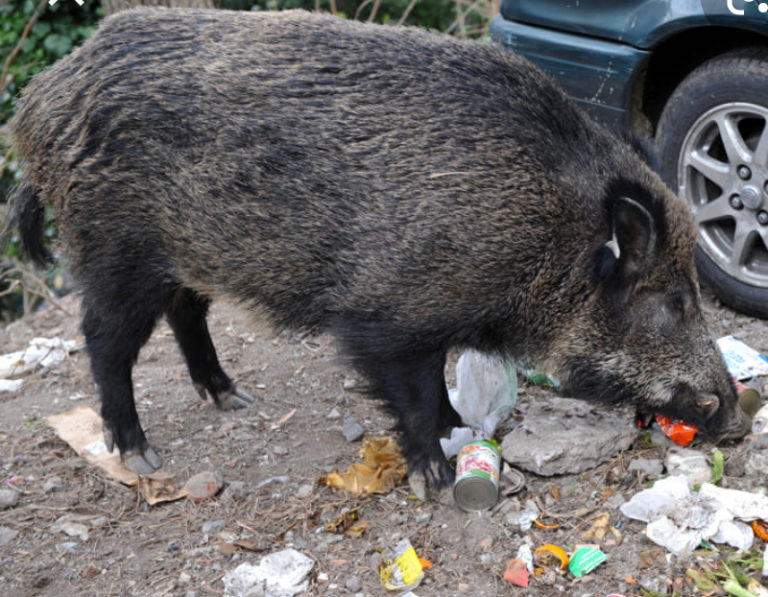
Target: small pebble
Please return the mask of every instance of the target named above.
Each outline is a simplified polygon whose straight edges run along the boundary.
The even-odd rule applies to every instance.
[[[360,578],[356,576],[350,576],[345,582],[345,586],[350,592],[355,593],[362,589],[362,582]]]
[[[313,485],[309,484],[305,484],[300,486],[294,495],[299,499],[305,499],[309,497],[312,493],[313,489]]]
[[[4,526],[0,526],[0,547],[9,544],[18,535],[18,531],[12,529]]]
[[[189,573],[182,571],[179,575],[178,580],[178,582],[177,580],[179,586],[184,586],[188,584],[191,580],[191,576]]]
[[[272,452],[276,455],[278,455],[283,456],[288,454],[289,452],[288,448],[285,447],[280,445],[273,445],[272,448]]]
[[[188,497],[194,501],[199,502],[214,497],[220,490],[222,486],[222,482],[220,478],[211,471],[206,471],[193,476],[189,479],[185,485],[188,491]]]
[[[341,413],[335,408],[334,408],[325,416],[329,419],[338,419],[341,417]]]
[[[14,507],[18,504],[19,496],[18,492],[10,489],[4,489],[0,491],[0,511],[8,508]]]
[[[217,519],[213,520],[209,520],[202,524],[201,531],[204,534],[208,535],[212,535],[217,533],[221,531],[225,526],[227,522],[223,519]]]
[[[360,425],[358,421],[352,417],[348,417],[344,419],[342,431],[345,438],[348,442],[355,442],[361,439],[365,432],[364,428]]]
[[[43,490],[45,494],[51,493],[57,490],[62,488],[63,484],[62,480],[58,476],[52,477],[46,480],[43,486]]]

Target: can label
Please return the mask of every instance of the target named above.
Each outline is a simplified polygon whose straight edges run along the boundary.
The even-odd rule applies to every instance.
[[[500,458],[498,449],[495,445],[488,441],[482,441],[472,442],[464,446],[458,455],[456,471],[456,483],[467,477],[479,477],[491,480],[497,488],[499,481],[499,468]]]
[[[500,456],[498,447],[494,443],[483,440],[469,443],[463,447],[458,456],[456,471],[456,480],[454,486],[454,498],[458,506],[464,510],[475,511],[491,508],[498,500],[499,483]]]

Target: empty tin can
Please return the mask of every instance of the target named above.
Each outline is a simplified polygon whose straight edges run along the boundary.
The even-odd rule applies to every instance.
[[[458,455],[456,469],[456,478],[453,491],[454,499],[458,507],[467,512],[475,512],[488,509],[497,503],[499,492],[499,475],[501,460],[498,446],[493,442],[482,440],[471,442],[465,445]]]

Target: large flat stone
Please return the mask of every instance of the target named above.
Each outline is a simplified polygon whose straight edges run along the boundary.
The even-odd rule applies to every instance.
[[[619,452],[628,448],[638,433],[634,423],[634,410],[630,408],[607,407],[569,398],[554,398],[531,405],[522,423],[506,436],[502,443],[503,458],[516,467],[544,476],[577,473],[591,469],[611,459]]]

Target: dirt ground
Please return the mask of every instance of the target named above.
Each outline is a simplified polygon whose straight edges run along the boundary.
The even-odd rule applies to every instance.
[[[374,403],[353,391],[354,374],[338,363],[331,338],[302,338],[261,328],[233,305],[216,304],[209,323],[224,369],[258,399],[248,410],[221,412],[198,398],[168,326],[160,325],[141,354],[134,375],[138,409],[147,435],[165,461],[165,468],[183,479],[203,471],[215,471],[224,482],[224,491],[200,504],[188,499],[148,506],[134,490],[112,480],[78,456],[44,421],[46,416],[86,405],[99,409],[85,351],[75,352],[65,363],[29,375],[18,393],[0,393],[0,463],[3,486],[19,492],[18,504],[0,512],[0,526],[17,533],[0,550],[0,595],[157,595],[200,596],[224,594],[223,576],[244,561],[257,563],[266,553],[292,547],[314,559],[308,595],[385,596],[375,566],[380,553],[405,536],[432,565],[414,594],[423,596],[570,595],[580,596],[701,595],[685,570],[718,570],[732,552],[699,550],[690,558],[677,560],[643,536],[643,523],[627,520],[617,508],[654,478],[626,468],[636,458],[663,458],[666,445],[650,445],[640,432],[634,447],[589,473],[545,478],[527,474],[524,489],[483,514],[466,514],[449,503],[416,501],[405,484],[386,495],[355,498],[316,483],[318,476],[356,461],[359,444],[346,441],[341,431],[344,418],[353,417],[372,435],[387,430],[393,422]],[[569,551],[603,511],[624,535],[620,544],[601,543],[609,559],[582,580],[552,569],[532,580],[528,588],[513,587],[503,579],[504,566],[522,544],[557,544]],[[75,338],[79,335],[78,298],[70,295],[61,301],[61,309],[51,306],[0,331],[2,353],[21,349],[35,336]],[[738,315],[705,296],[708,315],[715,335],[733,334],[768,355],[768,329],[761,321]],[[522,532],[507,521],[529,499],[547,514],[539,519],[559,527]],[[323,529],[355,508],[358,517],[370,522],[370,530],[357,539]],[[549,390],[522,382],[517,414],[523,416],[528,404],[552,395]],[[54,525],[64,514],[86,526],[87,534],[70,537]],[[766,479],[725,477],[725,484],[755,490],[766,487]],[[693,446],[708,453],[713,446],[698,443]],[[726,456],[736,447],[723,445]],[[446,371],[450,384],[453,366]]]

